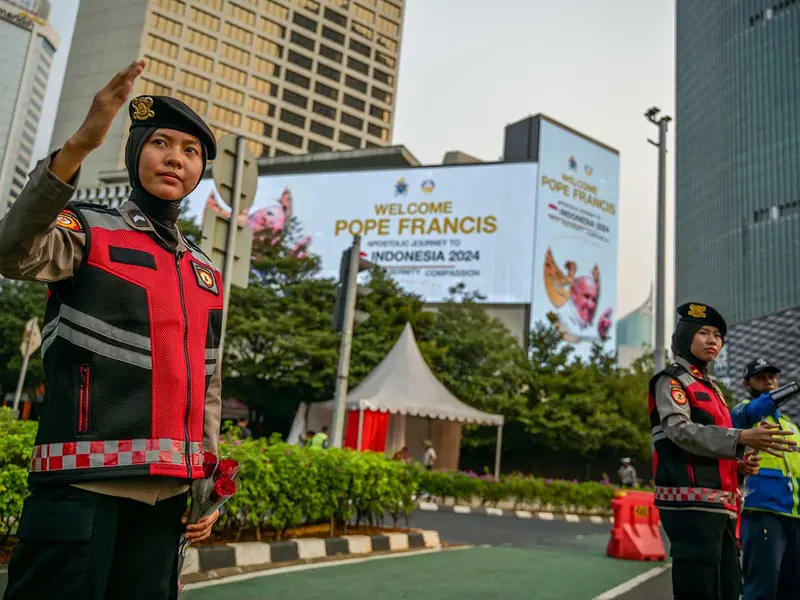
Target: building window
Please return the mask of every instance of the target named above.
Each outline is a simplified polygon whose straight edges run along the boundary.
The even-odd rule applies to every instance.
[[[316,134],[330,139],[334,139],[334,128],[322,123],[312,120],[310,130]]]
[[[248,46],[252,45],[254,37],[252,32],[237,26],[229,22],[225,22],[223,29],[224,34],[235,41]]]
[[[378,17],[378,29],[391,36],[395,37],[399,37],[399,26],[398,24],[383,17]]]
[[[225,13],[228,17],[232,17],[245,23],[250,26],[254,26],[256,22],[256,14],[229,1],[226,7],[227,9]]]
[[[259,36],[256,40],[255,46],[257,51],[265,54],[274,56],[278,58],[282,58],[282,47],[268,39]]]
[[[309,140],[308,147],[308,152],[314,154],[312,153],[317,153],[328,152],[332,151],[332,148],[320,143],[313,140]]]
[[[175,97],[189,106],[196,112],[201,115],[205,114],[207,107],[207,102],[203,100],[179,90],[175,92]]]
[[[309,78],[288,69],[287,69],[284,77],[286,81],[298,86],[306,89],[310,89],[310,84],[311,82]]]
[[[255,70],[265,75],[270,76],[279,77],[280,73],[280,67],[274,63],[258,56],[254,56],[252,65]]]
[[[382,35],[377,35],[377,43],[387,49],[393,53],[397,54],[397,42]]]
[[[197,0],[198,3],[202,4],[211,9],[215,11],[220,12],[222,9],[223,4],[223,0]]]
[[[332,120],[336,120],[336,109],[332,107],[320,102],[314,101],[313,106],[313,111],[318,114],[326,117]]]
[[[266,1],[261,3],[265,6],[266,13],[275,17],[282,22],[288,21],[289,12],[288,8],[285,7],[272,0],[264,0]]]
[[[240,126],[241,122],[241,114],[218,105],[212,105],[208,116],[211,118],[236,127]]]
[[[151,27],[171,37],[179,38],[182,34],[183,29],[181,23],[151,12],[149,23]]]
[[[247,82],[247,73],[241,70],[223,63],[217,63],[216,74],[226,80],[244,87]]]
[[[369,40],[373,40],[374,32],[370,28],[360,23],[354,21],[351,24],[351,30],[357,34],[368,39]]]
[[[331,99],[338,102],[338,96],[339,94],[337,90],[320,82],[316,82],[314,87],[315,92],[321,95]]]
[[[156,0],[155,5],[169,12],[171,12],[180,16],[183,16],[185,12],[185,5],[183,1],[177,0]]]
[[[349,48],[365,56],[369,57],[371,54],[369,46],[361,43],[355,40],[351,39],[349,44]]]
[[[193,7],[190,7],[190,20],[197,24],[205,27],[214,31],[219,31],[220,19],[213,15]]]
[[[377,50],[375,54],[376,61],[390,68],[394,69],[396,65],[396,60],[392,57],[385,54]]]
[[[177,59],[178,57],[179,46],[161,38],[149,34],[147,38],[147,46],[149,50],[165,55],[173,59]]]
[[[307,57],[292,50],[289,50],[288,55],[288,61],[296,65],[304,68],[310,71],[313,63],[312,59]]]
[[[370,105],[370,115],[379,119],[387,123],[391,123],[391,113],[383,108],[374,105]]]
[[[231,134],[228,130],[218,127],[214,125],[209,125],[217,141],[221,140],[225,136]]]
[[[294,31],[292,31],[290,35],[290,41],[295,44],[313,52],[315,49],[315,41],[305,36]]]
[[[264,145],[259,142],[251,140],[247,140],[247,144],[254,157],[257,158],[261,157],[264,152]]]
[[[149,95],[163,95],[168,96],[171,94],[171,90],[169,87],[150,81],[146,79],[141,79],[141,93]]]
[[[360,138],[340,130],[339,135],[339,142],[349,146],[352,148],[356,149],[360,148],[361,142]]]
[[[248,108],[250,111],[263,116],[270,117],[275,117],[275,106],[267,102],[251,96],[248,100]]]
[[[373,136],[378,138],[385,142],[389,142],[389,131],[376,125],[370,123],[368,126],[368,133]]]
[[[379,7],[381,11],[388,15],[396,20],[400,20],[401,14],[401,8],[392,3],[385,0],[379,0]]]
[[[316,14],[318,14],[320,10],[320,4],[315,0],[294,0],[296,5],[301,8],[305,9]]]
[[[335,62],[341,63],[343,59],[343,54],[340,52],[321,43],[319,51],[320,55],[326,58]]]
[[[245,66],[249,65],[250,59],[250,54],[247,52],[237,47],[222,41],[221,50],[221,55],[242,65]]]
[[[301,136],[283,129],[279,129],[277,139],[282,142],[297,148],[302,148],[303,139]]]
[[[244,103],[244,93],[218,83],[214,87],[214,96],[219,99],[241,107]]]
[[[375,13],[372,11],[359,5],[360,4],[354,4],[352,8],[352,13],[355,17],[360,19],[369,23],[374,23],[375,19]]]
[[[326,26],[323,26],[322,34],[325,38],[341,45],[344,45],[345,37],[344,35]]]
[[[214,62],[212,58],[191,50],[184,48],[183,53],[183,62],[202,71],[208,72],[212,72]]]
[[[317,22],[299,13],[295,12],[293,16],[293,22],[301,27],[310,31],[316,33],[318,24]]]
[[[348,57],[347,65],[348,67],[365,75],[369,75],[369,66],[365,63],[354,58]]]
[[[362,130],[364,122],[363,120],[343,111],[342,110],[341,117],[341,122],[346,125],[353,128],[358,130]]]
[[[394,86],[394,76],[392,75],[377,69],[373,69],[373,76],[377,81],[381,82],[390,86]]]
[[[192,44],[200,47],[212,52],[216,52],[217,48],[217,40],[213,37],[191,28],[187,28],[187,41]]]
[[[284,108],[281,112],[280,120],[285,123],[287,123],[299,128],[300,129],[304,129],[306,122],[306,118],[296,113],[291,111]]]
[[[148,74],[171,80],[174,79],[175,72],[175,68],[173,65],[150,56],[146,56],[147,62],[147,70]]]
[[[282,99],[287,102],[294,105],[305,109],[308,105],[308,98],[302,95],[287,89],[283,89]]]
[[[344,98],[344,103],[347,105],[360,111],[364,111],[366,106],[365,102],[355,97],[345,93]]]
[[[341,78],[341,73],[337,70],[330,67],[322,63],[317,62],[317,73],[325,77],[334,81],[339,82]]]
[[[345,80],[345,84],[349,87],[356,90],[366,94],[367,92],[367,84],[364,82],[356,78],[346,74]]]
[[[330,21],[344,28],[347,24],[347,16],[337,12],[331,9],[326,7],[324,13],[325,18]]]
[[[251,76],[249,84],[250,89],[263,96],[276,96],[277,92],[277,86],[268,81],[256,76]]]
[[[210,87],[210,80],[187,71],[181,71],[178,78],[178,81],[180,85],[193,89],[203,94],[208,94]]]
[[[284,26],[277,23],[271,20],[261,17],[259,24],[259,30],[264,33],[283,39],[286,30]]]
[[[374,86],[373,85],[372,92],[372,97],[383,102],[387,104],[392,104],[392,95],[388,92]]]
[[[263,121],[249,117],[244,117],[244,127],[251,133],[265,137],[272,137],[272,125]]]

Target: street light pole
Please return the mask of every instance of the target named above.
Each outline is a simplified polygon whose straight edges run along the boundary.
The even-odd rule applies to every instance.
[[[666,173],[667,133],[668,125],[673,119],[666,115],[659,117],[660,109],[652,106],[644,115],[648,121],[657,126],[659,130],[658,142],[647,139],[652,144],[658,148],[658,196],[657,219],[657,250],[655,300],[654,372],[659,372],[666,367],[665,352],[666,336],[665,325],[666,311],[665,307],[666,301],[665,281],[666,277]]]

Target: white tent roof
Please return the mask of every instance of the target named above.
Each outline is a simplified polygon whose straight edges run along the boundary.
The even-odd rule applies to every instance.
[[[467,423],[498,426],[503,424],[504,416],[482,412],[462,402],[452,395],[430,370],[418,347],[410,324],[406,324],[402,334],[393,348],[382,361],[358,386],[347,394],[347,410],[369,410]],[[332,406],[332,401],[324,404]]]

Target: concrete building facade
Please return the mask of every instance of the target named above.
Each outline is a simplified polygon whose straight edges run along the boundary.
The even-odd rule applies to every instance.
[[[31,164],[34,158],[33,153],[53,57],[59,44],[59,36],[47,21],[50,9],[49,3],[44,0],[0,0],[0,56],[4,57],[0,63],[0,219],[19,194],[26,183]]]
[[[144,57],[149,63],[133,94],[172,95],[184,101],[208,121],[218,138],[229,133],[243,134],[256,158],[387,146],[391,143],[405,0],[81,0],[53,136],[53,146],[62,143],[80,126],[95,92],[135,58]],[[82,185],[95,185],[123,167],[128,115],[118,115],[105,145],[90,155],[82,170]]]

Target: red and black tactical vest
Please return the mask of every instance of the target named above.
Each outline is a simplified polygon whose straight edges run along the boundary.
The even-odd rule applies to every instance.
[[[735,513],[738,509],[738,464],[736,460],[711,458],[697,455],[682,449],[668,438],[662,428],[654,396],[655,383],[660,377],[667,376],[672,378],[673,389],[681,390],[690,409],[692,422],[706,426],[733,427],[729,410],[722,396],[711,382],[705,380],[699,372],[694,375],[678,364],[672,364],[652,378],[649,385],[649,408],[653,439],[653,462],[655,485],[655,506],[669,508],[707,508],[722,509]],[[682,397],[678,391],[678,398]]]
[[[70,203],[66,214],[73,227],[85,231],[86,245],[81,265],[72,279],[50,284],[42,343],[46,390],[31,466],[30,482],[74,482],[143,475],[193,479],[202,477],[202,447],[206,393],[217,362],[223,303],[221,277],[211,261],[197,248],[189,245],[188,252],[167,250],[151,232],[139,230],[126,220],[120,211],[90,204]],[[140,212],[133,215],[149,226]]]

